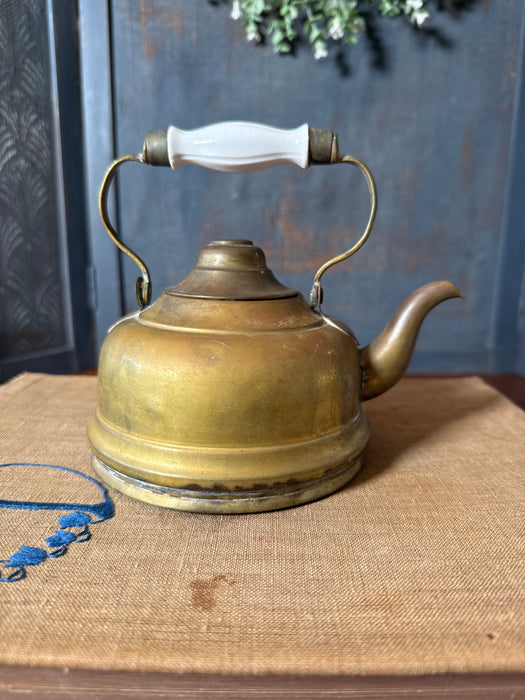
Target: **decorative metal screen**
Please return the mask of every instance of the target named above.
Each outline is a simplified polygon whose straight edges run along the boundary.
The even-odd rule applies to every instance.
[[[47,10],[44,0],[1,0],[0,5],[0,360],[63,346],[66,342],[66,326],[63,301],[54,141],[52,87]]]

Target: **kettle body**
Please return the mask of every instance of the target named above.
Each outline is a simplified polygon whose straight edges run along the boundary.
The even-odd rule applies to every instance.
[[[358,471],[369,434],[368,422],[360,406],[360,374],[357,342],[350,330],[314,312],[300,293],[283,287],[279,297],[273,288],[255,298],[202,298],[171,287],[154,304],[119,321],[110,331],[102,347],[99,368],[99,404],[89,430],[96,472],[108,483],[148,503],[203,512],[250,512],[296,505],[328,494],[343,485]],[[249,241],[214,241],[203,250],[196,273],[214,273],[211,264],[224,276],[237,278],[245,272],[257,279],[265,268],[264,254]],[[244,272],[237,258],[253,254]]]

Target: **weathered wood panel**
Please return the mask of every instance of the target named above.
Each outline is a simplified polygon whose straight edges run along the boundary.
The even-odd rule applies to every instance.
[[[269,46],[247,46],[241,26],[230,19],[228,5],[178,0],[112,0],[115,140],[117,153],[137,152],[147,131],[175,124],[185,129],[227,119],[260,121],[287,128],[304,123],[337,131],[342,149],[364,159],[375,174],[379,193],[379,211],[373,237],[356,257],[326,274],[324,310],[351,325],[362,342],[368,342],[387,321],[398,302],[419,285],[435,279],[451,278],[465,293],[465,301],[453,300],[434,312],[424,326],[412,368],[418,370],[483,371],[493,364],[491,337],[502,310],[496,302],[503,209],[510,162],[512,124],[524,7],[522,0],[488,0],[466,3],[465,11],[436,11],[427,33],[418,32],[400,20],[377,20],[373,42],[366,38],[339,58],[316,63],[305,46],[293,57],[274,57]],[[265,248],[270,265],[281,281],[307,294],[317,266],[357,237],[367,218],[367,190],[358,173],[342,166],[301,171],[292,166],[250,175],[225,175],[188,167],[177,172],[129,165],[120,178],[119,221],[122,237],[147,259],[153,274],[154,294],[185,275],[194,262],[199,247],[216,237],[248,237]],[[123,265],[125,311],[134,310],[135,267],[126,260]],[[504,324],[517,326],[517,310]]]

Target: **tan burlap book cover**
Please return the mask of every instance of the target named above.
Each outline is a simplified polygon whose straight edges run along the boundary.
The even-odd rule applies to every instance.
[[[479,379],[404,380],[394,390],[364,406],[373,426],[366,467],[348,487],[318,502],[285,511],[251,515],[200,515],[152,508],[110,491],[115,507],[114,517],[91,527],[91,540],[72,544],[63,556],[28,567],[25,580],[0,584],[0,663],[204,673],[399,674],[525,670],[525,531],[524,508],[525,460],[525,414]],[[91,474],[86,427],[96,405],[96,378],[25,374],[0,388],[0,462],[53,463]],[[87,503],[101,500],[96,485],[56,470],[23,467],[0,469],[1,499]],[[63,512],[0,510],[0,559],[7,559],[22,546],[42,547]]]

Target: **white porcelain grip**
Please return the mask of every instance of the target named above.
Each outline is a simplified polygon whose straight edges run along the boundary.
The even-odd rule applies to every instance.
[[[172,126],[167,130],[167,144],[170,166],[175,170],[187,164],[194,164],[215,170],[233,173],[242,173],[261,170],[286,163],[292,163],[304,169],[308,166],[309,157],[309,131],[307,123],[292,130],[282,130],[261,124],[245,122],[223,122],[197,129],[185,131]]]

